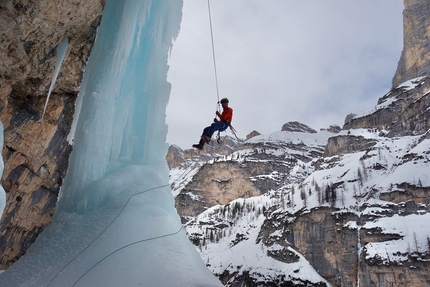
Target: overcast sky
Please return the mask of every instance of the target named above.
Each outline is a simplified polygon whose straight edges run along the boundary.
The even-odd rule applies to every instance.
[[[234,112],[232,124],[241,139],[254,130],[263,134],[279,131],[284,123],[291,121],[299,121],[317,130],[335,124],[342,126],[346,115],[353,113],[360,114],[374,108],[378,99],[390,90],[392,81],[403,46],[403,0],[210,0],[219,94],[219,98],[228,97]],[[217,107],[217,98],[207,0],[184,0],[182,23],[179,35],[174,43],[169,62],[168,80],[172,85],[166,120],[169,127],[167,142],[188,149],[199,140],[203,128],[211,124]],[[232,135],[229,131],[221,135]]]

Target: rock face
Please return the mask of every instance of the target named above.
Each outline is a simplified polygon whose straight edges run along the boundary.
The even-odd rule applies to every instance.
[[[184,160],[184,153],[182,149],[178,146],[174,145],[170,145],[166,156],[166,160],[170,169],[174,168],[180,165]]]
[[[289,122],[283,125],[281,130],[284,131],[297,132],[316,133],[317,131],[304,124],[295,121],[293,122]]]
[[[430,76],[419,78],[410,84],[415,88],[401,86],[395,87],[387,94],[378,100],[377,110],[366,116],[350,118],[344,125],[343,129],[373,128],[385,133],[389,137],[415,135],[425,133],[430,127],[430,111],[428,108],[430,105],[430,95],[428,92],[430,89]]]
[[[326,129],[330,132],[334,133],[338,133],[343,129],[340,126],[336,125],[331,125]]]
[[[178,185],[181,189],[175,199],[175,207],[185,223],[190,218],[198,215],[208,208],[219,204],[224,205],[238,198],[247,198],[261,195],[271,190],[276,190],[279,186],[288,182],[289,174],[293,172],[305,176],[307,172],[294,170],[299,162],[310,162],[314,156],[322,156],[325,147],[319,144],[312,147],[305,147],[302,141],[273,143],[267,145],[254,136],[253,141],[246,141],[235,146],[237,152],[234,156],[222,157],[218,155],[205,155],[213,159],[198,166],[196,171],[191,180]],[[300,133],[307,134],[314,130],[300,123],[294,125],[300,127]],[[192,164],[185,161],[180,165],[180,170],[187,170]],[[293,151],[291,155],[286,156],[283,151],[287,149]],[[174,190],[176,184],[172,184]]]
[[[403,49],[396,73],[393,79],[393,87],[394,87],[410,79],[426,75],[430,73],[430,55],[429,51],[430,39],[430,19],[428,16],[430,13],[430,2],[418,0],[404,0],[405,8],[403,14],[404,22],[403,20],[404,34],[403,41],[404,45]]]
[[[215,157],[225,156],[229,155],[235,151],[238,145],[244,141],[242,140],[238,140],[229,136],[222,136],[220,139],[219,144],[215,138],[212,139],[210,144],[205,145],[203,152],[200,152],[195,149],[189,149],[183,150],[178,146],[174,145],[170,145],[166,156],[166,160],[170,169],[189,164],[187,161],[191,159],[197,160],[202,162],[207,161]]]
[[[194,177],[192,182],[187,185],[175,199],[175,206],[180,216],[185,219],[186,217],[195,216],[203,212],[208,207],[220,204],[224,205],[238,198],[248,198],[254,196],[261,195],[261,191],[250,181],[248,171],[242,168],[240,164],[230,163],[218,163],[214,165],[203,166]]]
[[[348,136],[338,136],[330,138],[329,139],[325,149],[324,156],[327,157],[343,154],[366,150],[372,147],[376,144],[376,141],[369,140],[359,136],[352,136],[346,135]]]
[[[357,230],[343,229],[339,230],[338,226],[344,226],[349,220],[356,220],[356,215],[349,213],[345,213],[340,216],[333,215],[331,208],[322,208],[302,215],[295,221],[286,225],[287,231],[285,235],[288,241],[292,243],[292,247],[309,259],[312,266],[317,267],[320,274],[330,282],[334,286],[354,286],[353,284],[356,280],[357,256],[350,256],[356,253],[357,243]],[[323,248],[315,242],[324,242]]]
[[[257,131],[254,130],[246,136],[246,140],[250,139],[250,138],[260,135],[262,135]]]
[[[424,76],[409,87],[398,87],[380,99],[377,110],[359,118],[351,117],[345,126],[349,129],[332,135],[320,149],[311,145],[316,142],[308,138],[312,136],[319,137],[319,133],[315,134],[294,132],[293,138],[301,138],[295,144],[287,138],[280,139],[283,132],[259,136],[246,141],[227,159],[212,162],[203,166],[179,194],[176,200],[178,210],[188,212],[184,229],[200,252],[204,261],[226,286],[341,286],[350,287],[373,286],[410,286],[425,287],[430,281],[430,261],[429,233],[425,226],[430,214],[430,188],[427,174],[430,167],[428,120],[428,104],[423,104],[430,89]],[[248,198],[243,196],[231,202],[210,207],[208,198],[215,202],[220,193],[210,186],[209,179],[216,179],[217,184],[228,183],[230,178],[243,183],[249,179],[262,195]],[[324,280],[309,282],[305,276],[298,276],[304,266],[303,257]],[[226,185],[226,193],[238,188]],[[224,182],[219,180],[221,174],[229,176]],[[189,199],[179,206],[186,194]],[[412,116],[416,125],[404,124],[411,122]],[[226,166],[235,166],[241,169],[235,170]],[[288,267],[275,269],[279,265]],[[223,196],[223,201],[230,198]]]
[[[67,169],[69,155],[71,148],[66,139],[69,132],[74,110],[74,103],[78,93],[85,65],[96,35],[96,30],[101,18],[105,0],[78,1],[74,0],[56,1],[52,0],[1,1],[0,6],[0,85],[0,118],[4,126],[5,143],[2,153],[5,165],[2,183],[7,195],[6,207],[0,225],[0,269],[5,269],[20,257],[43,229],[50,221],[54,211],[58,193]],[[69,37],[69,43],[63,63],[43,120],[41,118],[48,90],[54,72],[56,57],[56,48],[59,43]]]

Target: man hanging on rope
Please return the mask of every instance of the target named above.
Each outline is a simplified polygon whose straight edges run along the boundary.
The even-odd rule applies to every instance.
[[[214,118],[214,123],[204,129],[200,140],[198,144],[194,144],[193,147],[199,150],[203,149],[205,143],[209,143],[214,132],[217,131],[225,131],[231,124],[233,114],[233,110],[228,105],[230,101],[226,98],[222,98],[220,102],[222,106],[223,110],[221,114],[216,110],[216,115],[221,119]]]

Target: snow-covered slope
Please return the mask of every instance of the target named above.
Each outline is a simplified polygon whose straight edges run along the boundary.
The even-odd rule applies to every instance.
[[[378,109],[366,115],[360,124],[372,118],[376,125],[344,130],[337,134],[324,131],[315,133],[282,131],[254,137],[239,145],[233,154],[204,163],[190,172],[186,182],[172,182],[176,186],[199,185],[195,182],[202,169],[211,170],[226,162],[240,166],[241,175],[262,191],[260,195],[247,198],[238,198],[226,204],[207,205],[205,211],[193,217],[188,217],[184,228],[209,268],[228,286],[426,286],[430,281],[430,232],[426,225],[430,218],[429,207],[430,177],[430,138],[429,131],[422,133],[412,131],[407,135],[397,136],[390,128],[397,129],[396,124],[381,129],[375,117],[387,110],[400,122],[409,114],[416,113],[417,121],[428,121],[428,103],[415,104],[429,99],[426,86],[427,81],[421,79],[410,81],[414,86],[401,85],[385,96],[385,102],[391,96],[390,104],[379,104]],[[209,172],[212,181],[219,181],[218,174]],[[226,180],[235,181],[239,173],[235,173]],[[172,179],[174,174],[188,171],[172,170]]]

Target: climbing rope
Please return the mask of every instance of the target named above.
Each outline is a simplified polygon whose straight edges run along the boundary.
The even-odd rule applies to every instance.
[[[216,61],[214,43],[213,34],[212,21],[210,5],[210,0],[207,1],[208,5],[208,9],[210,28],[211,36],[212,48],[213,60],[215,76],[216,87],[217,97],[217,109],[220,113],[220,99],[219,95],[218,78],[217,74]],[[239,140],[238,136],[237,138],[236,130],[230,125],[230,129],[234,136]],[[221,140],[220,133],[218,133],[217,137],[217,141],[220,145],[221,144]]]
[[[237,131],[233,128],[234,127],[230,125],[230,129],[233,134],[238,141],[239,139],[237,135]]]
[[[213,60],[215,76],[216,90],[217,94],[218,110],[219,108],[219,103],[220,99],[219,95],[218,80],[217,74],[216,61],[215,52],[213,35],[212,20],[210,6],[210,1],[208,0],[207,3],[208,3],[208,7],[209,19],[211,36],[212,48]]]
[[[183,225],[181,225],[179,229],[179,230],[176,231],[171,233],[158,236],[133,242],[115,250],[110,253],[101,259],[97,262],[82,275],[71,287],[73,287],[84,277],[94,268],[103,261],[107,258],[119,251],[123,249],[127,248],[136,244],[148,241],[159,239],[166,237],[168,237],[173,236],[177,234],[183,229]]]
[[[65,265],[50,281],[46,287],[49,287],[54,280],[61,273],[77,258],[95,242],[117,219],[123,212],[126,207],[130,201],[132,197],[154,190],[170,186],[170,183],[169,183],[141,191],[130,196],[129,197],[121,209],[118,213],[107,226],[103,229],[101,233],[97,236],[84,248]],[[136,241],[117,249],[111,252],[107,255],[97,262],[80,277],[72,286],[74,286],[87,274],[95,267],[99,264],[104,260],[115,253],[130,246],[140,243],[148,241],[176,235],[184,228],[182,224],[179,229],[179,230],[166,234],[144,239]],[[188,171],[186,170],[176,178],[173,182],[177,181],[181,177]]]
[[[221,111],[220,108],[220,103],[219,92],[217,75],[216,62],[213,34],[212,21],[210,6],[210,0],[207,1],[208,5],[208,10],[210,27],[211,37],[212,48],[213,60],[215,76],[216,87],[217,97],[217,105],[216,109],[219,113]],[[218,144],[221,144],[221,140],[220,133],[218,130],[217,139]]]

